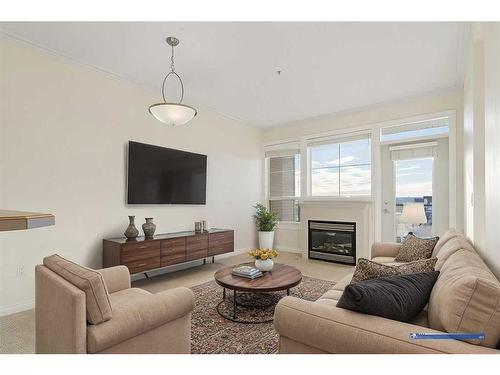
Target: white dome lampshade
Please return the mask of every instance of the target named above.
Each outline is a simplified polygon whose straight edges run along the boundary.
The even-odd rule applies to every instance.
[[[404,205],[402,213],[399,220],[401,223],[412,224],[423,224],[427,223],[427,218],[425,213],[424,204],[422,203],[408,203]]]
[[[184,86],[181,77],[175,72],[174,61],[174,47],[179,44],[179,40],[174,37],[168,37],[166,40],[167,44],[171,46],[172,51],[171,58],[170,72],[165,77],[162,84],[162,92],[163,102],[151,105],[149,109],[150,114],[154,116],[158,120],[162,122],[173,126],[186,124],[195,117],[197,113],[196,109],[188,105],[182,104],[182,102],[184,95]],[[179,102],[176,103],[172,102],[167,102],[166,97],[165,86],[167,79],[171,76],[178,79],[181,90]]]
[[[149,112],[158,120],[166,124],[174,126],[179,125],[183,125],[190,121],[196,116],[197,112],[193,107],[186,105],[178,103],[157,103],[159,104],[154,104],[149,107]]]

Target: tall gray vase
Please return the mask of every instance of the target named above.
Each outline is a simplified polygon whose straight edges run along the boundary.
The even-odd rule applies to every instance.
[[[129,224],[124,234],[128,239],[134,239],[138,236],[139,232],[135,225],[135,216],[128,216],[129,218]]]
[[[153,220],[153,218],[145,218],[146,221],[142,226],[144,233],[145,237],[150,238],[152,238],[154,235],[156,229],[156,225],[152,222]]]

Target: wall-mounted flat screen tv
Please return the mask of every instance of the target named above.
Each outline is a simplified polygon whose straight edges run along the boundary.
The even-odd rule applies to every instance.
[[[206,182],[207,156],[199,154],[130,141],[129,140],[128,151],[128,204],[206,204]]]

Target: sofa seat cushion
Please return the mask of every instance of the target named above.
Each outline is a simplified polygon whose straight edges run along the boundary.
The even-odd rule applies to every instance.
[[[458,249],[448,256],[441,268],[440,276],[435,284],[429,300],[428,313],[430,328],[451,333],[459,332],[468,333],[485,333],[485,340],[465,340],[471,343],[495,348],[500,338],[500,283],[484,263],[477,253],[468,249]],[[447,245],[459,237],[450,240],[440,251],[440,256]]]
[[[187,288],[178,288],[153,294],[139,288],[131,288],[110,294],[110,298],[113,308],[113,316],[111,320],[98,325],[88,325],[87,330],[87,349],[89,353],[96,353],[158,327],[166,323],[184,316],[192,311],[194,304],[194,298],[192,293],[186,293]]]
[[[331,289],[336,290],[343,291],[347,285],[351,282],[353,275],[353,274],[354,271],[344,277],[334,285]]]
[[[314,303],[316,303],[333,307],[336,307],[338,300],[335,299],[321,298]]]
[[[52,271],[81,290],[85,293],[87,321],[91,324],[99,324],[109,320],[112,316],[112,307],[107,289],[102,275],[97,271],[84,267],[65,259],[56,254],[43,259],[43,264]]]
[[[324,294],[319,298],[322,299],[328,299],[339,300],[343,292],[344,291],[330,289]]]
[[[411,324],[417,325],[422,327],[429,328],[428,315],[428,314],[424,307],[420,312],[411,322]]]

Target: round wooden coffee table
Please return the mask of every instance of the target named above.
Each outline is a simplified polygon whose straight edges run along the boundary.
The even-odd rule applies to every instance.
[[[276,292],[286,290],[288,296],[290,293],[290,289],[298,285],[302,279],[302,274],[298,269],[284,264],[275,263],[272,271],[264,272],[263,276],[253,280],[238,276],[232,275],[232,271],[237,265],[226,267],[217,271],[214,276],[216,282],[223,287],[223,299],[217,306],[217,310],[220,315],[229,320],[244,323],[261,323],[273,321],[271,319],[264,321],[243,321],[238,319],[236,315],[237,306],[248,306],[238,302],[237,293],[250,293],[255,294]],[[233,297],[232,295],[233,308],[232,315],[223,314],[220,310],[220,305],[226,302],[226,289],[233,290]],[[247,307],[260,308],[265,308],[270,305],[255,306],[257,305],[250,305]],[[253,263],[246,263],[245,265],[253,266]]]

